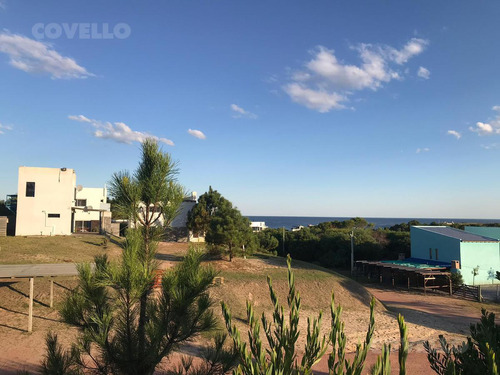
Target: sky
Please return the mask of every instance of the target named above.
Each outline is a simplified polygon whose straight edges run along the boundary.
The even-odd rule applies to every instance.
[[[179,164],[178,182],[199,195],[212,186],[235,204],[245,215],[473,218],[500,219],[500,47],[500,1],[366,1],[226,0],[68,1],[0,0],[0,199],[17,192],[17,170],[19,166],[64,167],[76,169],[78,185],[97,188],[108,182],[113,172],[137,168],[141,140],[152,136]]]

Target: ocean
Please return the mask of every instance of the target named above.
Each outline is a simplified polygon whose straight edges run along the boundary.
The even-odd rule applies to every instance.
[[[323,222],[336,221],[342,221],[351,219],[351,217],[306,217],[284,216],[247,216],[250,221],[264,221],[269,228],[281,228],[290,229],[301,225],[305,227],[309,225],[316,225]],[[479,223],[483,224],[494,223],[500,223],[500,219],[470,219],[448,218],[369,218],[365,218],[368,222],[373,223],[375,228],[380,228],[389,227],[397,224],[406,223],[413,220],[417,220],[424,225],[432,222],[445,223]]]

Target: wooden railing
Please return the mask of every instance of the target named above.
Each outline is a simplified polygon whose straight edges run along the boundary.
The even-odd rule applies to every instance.
[[[457,288],[453,288],[453,295],[467,299],[477,301],[482,301],[481,288],[480,286],[472,286],[463,284]]]

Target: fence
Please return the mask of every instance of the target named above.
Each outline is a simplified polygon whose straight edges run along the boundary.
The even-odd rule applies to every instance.
[[[481,286],[472,286],[464,284],[453,290],[453,295],[455,295],[464,299],[467,299],[477,301],[481,301],[482,299],[481,290]]]
[[[7,234],[7,225],[9,221],[9,219],[5,216],[0,216],[0,236],[6,236]]]

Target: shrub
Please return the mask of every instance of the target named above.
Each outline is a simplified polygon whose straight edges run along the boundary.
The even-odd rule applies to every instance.
[[[462,285],[463,285],[463,278],[460,272],[460,271],[457,270],[456,272],[452,272],[451,275],[451,279],[453,288],[457,288]]]
[[[222,310],[226,326],[239,354],[240,364],[233,373],[239,375],[274,374],[312,374],[312,368],[323,356],[331,344],[331,351],[328,357],[329,374],[334,375],[346,374],[353,375],[358,375],[362,373],[366,356],[370,346],[375,326],[374,313],[375,300],[373,297],[370,304],[370,320],[364,344],[357,344],[355,356],[352,361],[346,360],[346,337],[344,333],[344,324],[341,320],[342,307],[335,307],[333,294],[330,308],[332,323],[330,332],[328,336],[320,335],[322,316],[321,311],[316,318],[308,318],[306,343],[304,349],[302,358],[299,362],[296,343],[300,333],[298,329],[299,323],[299,314],[301,302],[300,295],[295,289],[295,279],[291,267],[291,258],[287,257],[289,291],[287,301],[289,313],[286,320],[283,306],[279,304],[278,298],[273,288],[271,279],[268,277],[270,296],[274,309],[271,322],[263,313],[260,319],[269,349],[264,348],[261,336],[261,326],[258,319],[254,313],[253,307],[247,300],[248,344],[241,339],[240,332],[232,322],[231,314],[227,305],[222,301]],[[408,343],[406,325],[401,314],[398,319],[400,329],[401,345],[399,351],[400,374],[406,374],[405,364],[408,352]],[[390,345],[385,345],[382,355],[372,369],[372,374],[379,375],[390,374],[390,363],[389,359]]]
[[[495,314],[482,309],[482,314],[480,322],[475,324],[471,324],[470,331],[471,336],[467,338],[467,343],[457,346],[450,347],[443,335],[440,336],[440,343],[443,354],[438,353],[437,350],[432,348],[427,340],[424,345],[431,367],[437,374],[444,375],[466,375],[498,374],[498,368],[500,364],[500,326],[495,323]]]

